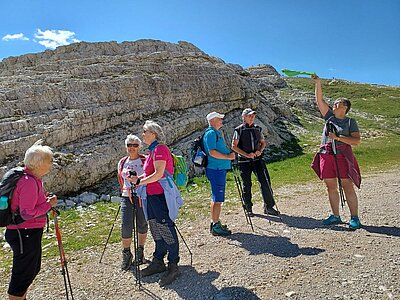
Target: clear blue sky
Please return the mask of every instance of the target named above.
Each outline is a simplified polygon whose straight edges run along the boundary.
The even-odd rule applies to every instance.
[[[111,1],[95,0],[70,0],[66,1],[52,0],[15,0],[2,2],[0,13],[0,58],[43,51],[58,45],[79,41],[133,41],[139,39],[156,39],[175,43],[181,40],[190,42],[210,55],[220,57],[226,62],[239,64],[245,67],[260,64],[270,64],[279,70],[283,68],[305,71],[312,71],[325,78],[341,78],[361,82],[400,85],[400,0],[215,0],[147,0],[115,0]]]

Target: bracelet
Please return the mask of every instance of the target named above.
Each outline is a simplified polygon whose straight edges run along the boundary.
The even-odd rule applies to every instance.
[[[142,179],[138,178],[135,184],[135,185],[139,185],[139,184],[141,180]]]

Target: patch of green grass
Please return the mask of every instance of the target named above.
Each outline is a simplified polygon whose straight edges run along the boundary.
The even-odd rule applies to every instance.
[[[381,115],[388,118],[400,118],[400,88],[396,87],[382,86],[366,84],[349,83],[344,81],[338,81],[331,85],[328,84],[331,80],[322,80],[323,93],[328,97],[335,99],[339,97],[345,97],[352,101],[352,106],[358,110],[375,115]],[[307,78],[287,78],[289,86],[306,91],[313,92],[314,90],[314,84],[312,80]]]
[[[400,136],[396,134],[390,134],[385,136],[373,139],[369,139],[363,140],[359,146],[353,148],[361,169],[362,170],[369,171],[386,170],[394,167],[399,165],[400,159]]]
[[[112,203],[99,202],[86,208],[80,209],[71,209],[67,211],[61,211],[58,221],[62,240],[67,256],[70,252],[83,249],[87,247],[94,247],[104,245],[113,222],[118,208],[118,204]],[[59,255],[56,237],[55,238],[54,222],[50,214],[50,233],[44,232],[42,243],[43,253],[43,257],[55,257]],[[0,241],[0,255],[2,258],[0,262],[0,268],[4,268],[6,272],[9,272],[12,262],[12,254],[11,249],[3,249],[4,241]],[[115,223],[113,232],[110,238],[110,243],[114,243],[120,241],[120,216]]]

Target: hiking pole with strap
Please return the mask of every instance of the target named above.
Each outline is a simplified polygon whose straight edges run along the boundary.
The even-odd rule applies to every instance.
[[[181,238],[185,245],[190,255],[190,264],[192,267],[192,256],[193,256],[191,251],[184,238],[183,237],[183,236],[179,230],[176,224],[174,222],[174,225]]]
[[[250,225],[253,232],[254,232],[254,230],[251,218],[246,212],[244,199],[243,198],[243,190],[241,182],[238,174],[237,174],[239,171],[237,162],[234,162],[233,167],[233,171],[235,183],[237,188],[240,200],[241,200],[242,206],[246,220],[247,224],[249,224]]]
[[[66,299],[69,300],[69,292],[71,296],[71,300],[74,300],[71,283],[68,270],[67,263],[63,246],[60,233],[57,215],[58,217],[59,213],[55,208],[51,208],[53,216],[56,234],[57,241],[60,255],[61,271],[61,272],[63,276],[66,295]]]
[[[141,204],[137,195],[136,186],[132,183],[131,182],[130,195],[130,201],[132,205],[133,213],[133,233],[134,257],[134,273],[136,280],[136,285],[137,283],[140,290],[141,286],[141,273],[139,259],[138,254],[139,242],[139,238],[137,224],[137,211],[138,207],[137,206],[138,204],[141,208]],[[130,176],[137,176],[137,175],[136,171],[130,171]]]
[[[116,221],[119,214],[121,207],[121,203],[118,208],[117,213],[116,213],[114,221],[110,230],[109,233],[108,237],[106,241],[100,258],[99,263],[101,263],[102,259],[106,249],[106,247],[108,243],[110,238]]]
[[[333,138],[332,141],[332,149],[335,162],[336,171],[339,189],[340,200],[341,202],[342,210],[344,209],[344,205],[346,201],[344,194],[342,183],[340,175],[339,167],[337,159],[337,153],[336,142]],[[335,133],[336,136],[337,134],[336,129],[331,121],[328,123],[329,131]]]

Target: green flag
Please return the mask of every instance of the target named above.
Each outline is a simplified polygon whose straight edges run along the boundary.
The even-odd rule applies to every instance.
[[[308,75],[313,76],[311,75],[316,75],[316,73],[312,72],[295,71],[294,70],[282,69],[281,71],[286,75],[290,77],[300,75]]]

